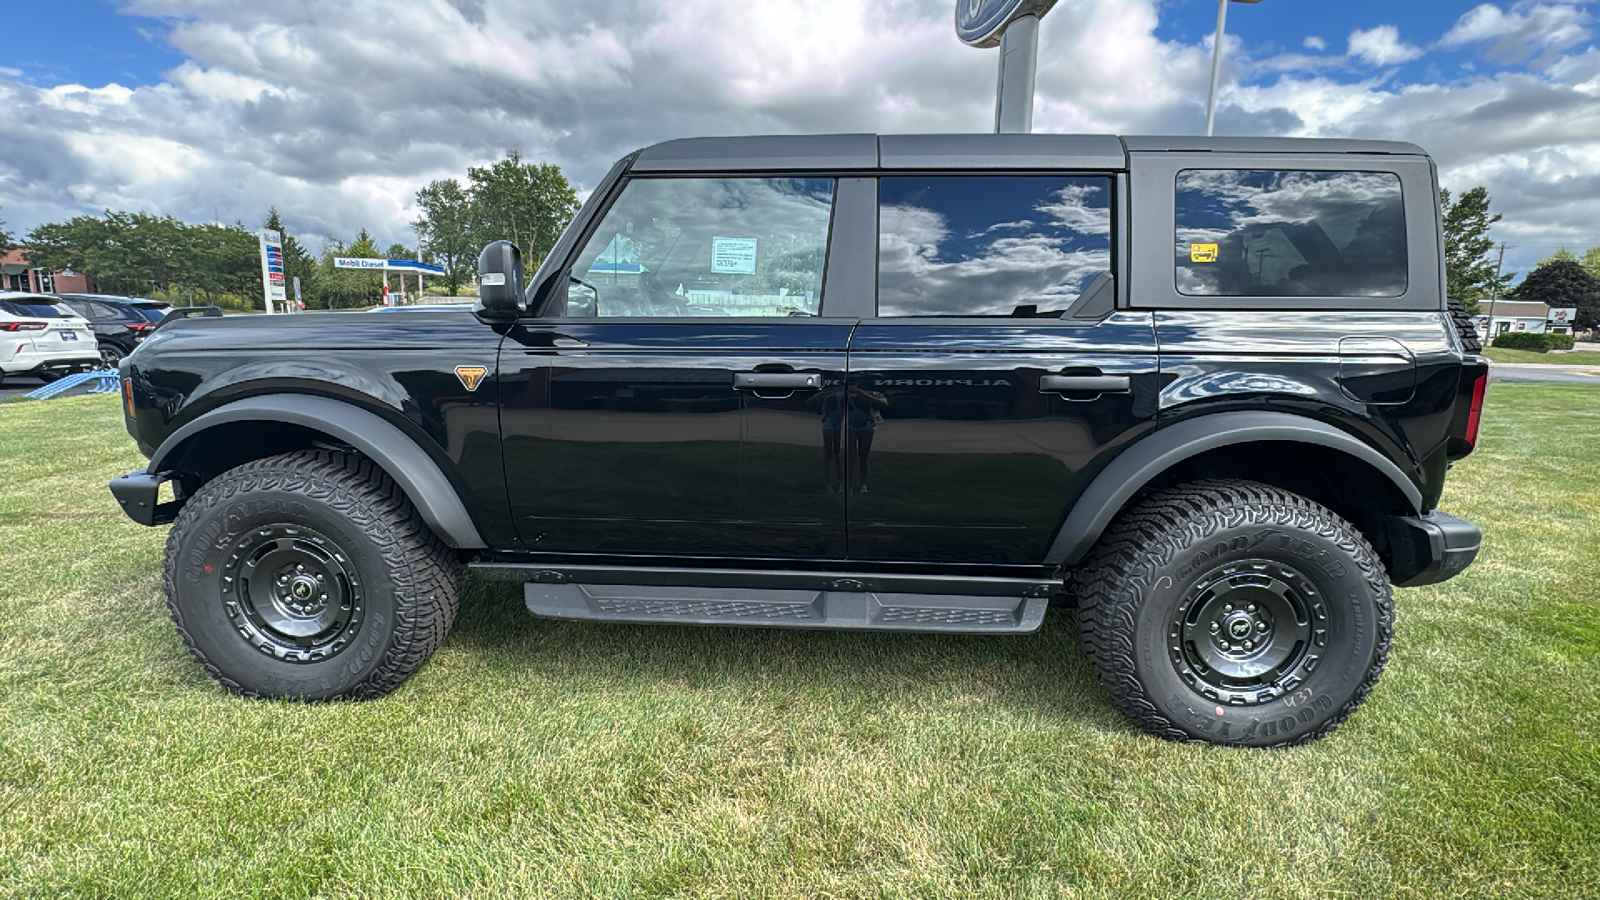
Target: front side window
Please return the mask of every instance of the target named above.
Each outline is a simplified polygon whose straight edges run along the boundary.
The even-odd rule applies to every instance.
[[[1313,296],[1322,297],[1399,297],[1407,288],[1407,251],[1400,180],[1394,173],[1296,170],[1182,170],[1176,179],[1176,286],[1179,293],[1192,296],[1253,297]]]
[[[960,176],[887,177],[880,179],[878,312],[880,316],[1059,317],[1098,274],[1110,271],[1110,179],[1105,177],[1032,176]]]
[[[663,178],[632,180],[606,215],[571,269],[565,314],[575,317],[815,316],[820,313],[822,280],[834,191],[833,178]]]

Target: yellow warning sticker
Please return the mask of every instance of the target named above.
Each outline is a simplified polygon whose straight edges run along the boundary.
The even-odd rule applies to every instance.
[[[1193,243],[1190,249],[1190,257],[1192,262],[1201,263],[1208,263],[1215,262],[1218,257],[1218,244],[1212,243],[1201,244]]]
[[[483,366],[458,366],[455,370],[459,380],[469,392],[475,391],[487,372],[487,368]]]

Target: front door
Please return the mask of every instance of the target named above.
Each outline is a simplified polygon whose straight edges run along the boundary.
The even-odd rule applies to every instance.
[[[1074,305],[1112,282],[1112,178],[1104,175],[938,175],[885,177],[880,180],[878,316],[859,325],[850,344],[846,444],[852,475],[849,511],[849,553],[857,559],[1018,564],[1040,564],[1073,499],[1108,456],[1155,424],[1160,373],[1151,314]]]
[[[827,319],[822,287],[834,187],[832,178],[637,178],[628,182],[572,264],[563,308],[513,328],[502,353],[502,421],[511,507],[525,546],[550,552],[680,556],[841,557],[844,551],[844,493],[829,490],[823,472],[822,399],[826,385],[842,382],[852,319]]]

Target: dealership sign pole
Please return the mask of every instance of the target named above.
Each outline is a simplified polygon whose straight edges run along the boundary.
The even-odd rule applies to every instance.
[[[259,238],[265,306],[267,314],[273,314],[278,306],[286,307],[286,293],[281,233],[274,230],[263,230],[258,233]]]
[[[956,0],[955,25],[958,38],[967,45],[979,48],[1000,48],[996,98],[995,133],[1026,133],[1032,131],[1032,113],[1037,65],[1039,19],[1055,5],[1056,0]]]

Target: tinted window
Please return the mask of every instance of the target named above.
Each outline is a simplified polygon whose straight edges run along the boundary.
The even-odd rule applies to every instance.
[[[95,318],[113,323],[133,320],[134,318],[127,307],[120,307],[113,304],[97,301],[90,301],[90,305],[95,314]]]
[[[812,316],[820,312],[822,279],[834,188],[833,178],[690,178],[632,180],[606,215],[571,269],[567,308],[568,316]]]
[[[1406,244],[1400,181],[1393,173],[1285,170],[1183,170],[1176,181],[1176,287],[1181,294],[1200,296],[1272,296],[1397,297],[1405,292],[1407,284]]]
[[[885,316],[1060,316],[1095,275],[1110,269],[1110,179],[1102,177],[964,176],[880,178],[878,314]]]
[[[164,318],[170,307],[166,306],[159,306],[137,305],[132,308],[134,312],[147,321],[154,323],[159,323]],[[469,309],[471,307],[461,307]]]
[[[30,299],[28,300],[0,300],[0,309],[15,316],[39,318],[69,318],[77,314],[63,304],[40,300]]]

